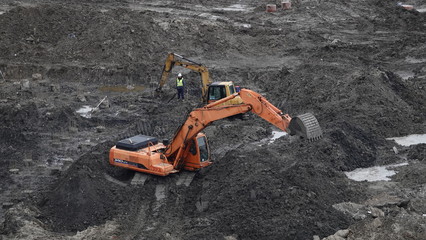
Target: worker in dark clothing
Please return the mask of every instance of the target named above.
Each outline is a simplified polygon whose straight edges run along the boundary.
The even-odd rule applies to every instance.
[[[182,98],[183,100],[184,98],[184,87],[185,85],[184,80],[181,73],[179,73],[177,78],[176,80],[176,84],[178,99]]]

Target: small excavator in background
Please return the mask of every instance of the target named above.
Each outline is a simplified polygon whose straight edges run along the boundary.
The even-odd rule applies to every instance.
[[[210,149],[205,135],[201,131],[215,121],[239,114],[245,113],[250,111],[291,135],[296,135],[311,140],[316,140],[322,136],[322,131],[317,120],[312,114],[308,113],[292,118],[287,114],[284,114],[261,95],[251,90],[243,89],[240,92],[236,93],[200,108],[193,110],[188,116],[186,120],[178,129],[170,143],[166,142],[160,143],[155,137],[139,135],[121,140],[114,146],[110,150],[109,157],[109,161],[111,165],[151,174],[163,176],[178,172],[182,169],[193,171],[211,165]],[[239,96],[242,100],[242,103],[237,105],[222,105],[226,102]]]
[[[208,69],[204,65],[195,62],[180,55],[173,53],[169,53],[166,59],[159,84],[155,92],[161,92],[164,85],[165,85],[174,66],[179,66],[199,72],[201,77],[202,87],[201,86],[202,94],[202,101],[206,103],[214,102],[230,95],[234,94],[237,90],[232,81],[212,82],[210,78]],[[237,97],[223,103],[223,105],[227,105],[242,104],[241,98]]]

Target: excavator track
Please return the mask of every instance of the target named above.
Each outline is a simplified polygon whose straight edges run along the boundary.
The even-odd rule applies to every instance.
[[[318,121],[313,114],[309,113],[305,113],[292,118],[288,128],[290,131],[290,135],[295,135],[300,136],[309,140],[316,140],[322,137],[322,131]]]

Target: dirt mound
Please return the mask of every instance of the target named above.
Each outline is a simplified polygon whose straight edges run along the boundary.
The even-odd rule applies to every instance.
[[[397,181],[410,186],[414,185],[416,189],[417,188],[421,188],[422,184],[426,184],[426,177],[423,173],[425,170],[426,166],[425,162],[426,158],[426,144],[417,144],[419,145],[410,146],[407,152],[407,157],[410,161],[408,166],[403,167],[394,178]],[[410,163],[416,162],[418,161],[421,162],[415,165],[411,165]]]
[[[106,142],[92,149],[91,152],[84,155],[65,173],[59,179],[52,187],[51,191],[42,197],[38,205],[42,212],[42,220],[54,229],[54,231],[60,231],[72,232],[84,230],[89,226],[100,224],[104,222],[117,214],[120,209],[117,207],[127,199],[126,194],[130,194],[126,189],[107,181],[105,175],[109,173],[113,173],[108,164],[108,159],[104,156],[108,156],[109,147],[113,146],[111,142]],[[117,175],[128,174],[132,176],[133,172],[122,171]],[[118,177],[115,173],[114,177]]]
[[[419,144],[411,147],[407,155],[408,159],[415,159],[421,161],[422,161],[426,160],[426,144]]]
[[[207,235],[213,238],[234,234],[243,239],[252,238],[308,239],[316,234],[324,235],[336,231],[352,221],[332,208],[331,204],[354,198],[362,198],[360,191],[355,187],[340,173],[336,172],[333,168],[322,165],[325,153],[318,148],[298,143],[290,144],[286,141],[287,146],[276,149],[277,145],[259,148],[255,151],[237,150],[229,153],[215,163],[206,173],[198,175],[197,180],[191,187],[195,192],[196,199],[187,198],[188,214],[194,220],[200,218],[205,219],[208,224],[195,229],[188,229],[188,238],[195,239]],[[312,152],[307,155],[304,148],[309,148]],[[197,206],[197,204],[206,208],[190,208],[190,206]],[[303,156],[297,152],[304,152]]]
[[[0,153],[4,156],[8,156],[3,162],[13,162],[15,167],[19,167],[22,166],[22,162],[15,160],[24,157],[25,153],[32,150],[36,144],[39,138],[39,134],[37,132],[40,122],[36,104],[33,102],[21,102],[20,104],[8,103],[4,104],[0,104],[0,112],[7,113],[9,114],[1,114],[0,119],[2,123],[0,127],[0,135],[2,139],[0,143]]]

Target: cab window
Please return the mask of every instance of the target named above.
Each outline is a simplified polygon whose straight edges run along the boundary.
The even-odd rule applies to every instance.
[[[226,97],[226,91],[225,86],[210,86],[209,89],[209,100],[218,100],[223,98]]]
[[[235,89],[234,85],[230,85],[229,87],[230,95],[234,94],[235,93]]]
[[[209,159],[209,154],[208,147],[206,142],[206,138],[204,137],[198,137],[197,140],[200,152],[200,162],[203,162]]]

